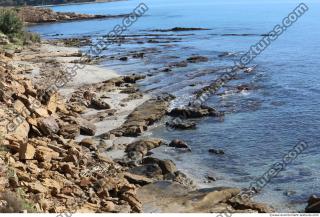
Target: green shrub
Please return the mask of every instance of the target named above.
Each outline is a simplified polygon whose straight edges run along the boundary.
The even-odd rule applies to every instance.
[[[9,36],[12,36],[20,34],[23,32],[23,23],[14,10],[10,9],[0,9],[0,31],[5,34]]]

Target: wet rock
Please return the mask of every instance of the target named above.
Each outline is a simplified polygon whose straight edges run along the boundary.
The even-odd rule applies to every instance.
[[[313,196],[310,196],[308,200],[308,204],[306,208],[305,207],[305,212],[308,213],[320,213],[320,198],[315,195],[311,195]]]
[[[128,57],[124,56],[125,57],[120,57],[119,60],[122,61],[128,61]]]
[[[187,62],[192,63],[207,62],[209,59],[207,57],[201,56],[194,56],[187,58]]]
[[[207,178],[209,181],[216,181],[217,180],[214,176],[208,175]]]
[[[152,30],[150,31],[159,32],[169,32],[173,31],[171,32],[184,31],[195,31],[210,30],[210,29],[203,28],[199,28],[189,27],[190,28],[182,27],[175,27],[171,29],[158,29]]]
[[[139,53],[132,54],[134,55],[131,57],[136,58],[143,58],[145,54],[146,53],[141,52]]]
[[[212,154],[222,155],[226,153],[221,149],[212,149],[214,148],[208,150],[208,152]]]
[[[91,101],[91,107],[98,110],[110,109],[111,107],[108,103],[104,102],[100,99],[93,98]]]
[[[222,113],[217,111],[216,109],[205,106],[201,106],[201,107],[180,108],[176,108],[172,109],[169,113],[169,115],[174,117],[189,118],[199,118],[207,116],[219,117],[224,115]]]
[[[175,139],[176,140],[172,140],[169,145],[169,147],[174,147],[180,149],[188,149],[186,150],[191,151],[191,149],[187,144],[187,143],[181,140]]]
[[[184,121],[180,119],[179,120],[175,119],[173,121],[167,122],[166,121],[166,126],[174,129],[186,130],[191,129],[196,129],[196,123],[194,122],[188,121]]]
[[[177,68],[187,67],[188,66],[188,62],[186,61],[182,61],[178,62],[173,62],[168,64],[169,67],[179,67]]]
[[[284,194],[285,196],[290,197],[296,194],[296,193],[297,192],[293,191],[288,190],[290,191],[285,191]]]
[[[125,76],[123,77],[123,81],[126,83],[136,83],[136,81],[144,79],[146,76],[144,75],[131,74],[133,75]]]

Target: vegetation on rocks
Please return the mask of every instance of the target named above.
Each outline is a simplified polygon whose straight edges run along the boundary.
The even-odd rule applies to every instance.
[[[7,45],[11,43],[19,45],[24,45],[29,43],[40,42],[40,37],[39,35],[35,33],[27,32],[24,27],[24,23],[23,22],[18,15],[18,14],[17,10],[13,9],[9,9],[4,8],[0,9],[0,44],[3,45]]]

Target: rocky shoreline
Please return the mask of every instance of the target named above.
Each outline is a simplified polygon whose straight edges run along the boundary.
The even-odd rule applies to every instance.
[[[56,12],[50,9],[51,8],[29,7],[22,7],[17,9],[19,17],[26,23],[33,24],[56,22],[77,21],[80,20],[101,19],[109,19],[123,17],[127,16],[129,14],[111,15],[98,15],[80,14],[72,12]]]
[[[167,115],[170,102],[174,97],[167,94],[155,98],[141,93],[136,82],[145,78],[139,75],[120,76],[115,72],[92,65],[87,65],[77,71],[77,75],[57,92],[48,91],[48,86],[59,76],[63,76],[64,68],[74,64],[82,55],[77,49],[62,47],[44,42],[16,52],[1,52],[1,119],[0,125],[2,136],[1,166],[0,181],[5,185],[1,185],[0,210],[4,212],[49,212],[53,213],[64,212],[230,212],[273,212],[271,208],[265,205],[242,199],[238,196],[240,189],[227,188],[198,189],[190,178],[177,169],[171,160],[153,158],[151,150],[162,145],[166,145],[178,148],[188,148],[178,141],[168,142],[158,138],[148,138],[140,137],[151,126]],[[200,115],[209,114],[209,108],[203,108]],[[16,199],[20,203],[13,203]]]

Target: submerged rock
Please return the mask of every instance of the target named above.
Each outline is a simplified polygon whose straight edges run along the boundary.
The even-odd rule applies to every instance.
[[[155,29],[150,31],[157,32],[169,32],[173,31],[171,32],[184,31],[196,31],[209,30],[211,30],[206,28],[202,28],[186,27],[173,27],[175,28],[167,29]]]
[[[221,149],[209,149],[208,152],[213,154],[222,155],[226,153]]]
[[[207,57],[201,56],[194,56],[187,58],[187,62],[192,63],[207,62],[209,59]]]

